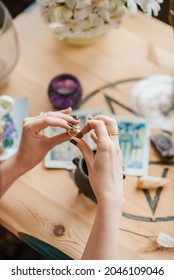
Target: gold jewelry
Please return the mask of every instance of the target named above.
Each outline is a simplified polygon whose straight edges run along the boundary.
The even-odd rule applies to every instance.
[[[68,131],[68,133],[71,137],[82,138],[83,136],[83,134],[82,134],[79,126],[75,126],[71,127]]]
[[[109,133],[109,136],[112,136],[117,135],[118,137],[119,133],[117,132],[116,132]]]

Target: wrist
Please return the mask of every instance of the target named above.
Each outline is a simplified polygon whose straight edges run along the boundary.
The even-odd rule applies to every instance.
[[[97,196],[97,200],[100,205],[103,206],[109,206],[114,208],[115,207],[122,209],[123,209],[124,201],[123,191],[123,187],[122,183],[118,184],[118,183],[116,184],[111,184],[106,187],[103,188],[103,191],[98,192],[96,196]]]
[[[3,196],[3,195],[14,182],[14,181],[26,172],[25,168],[19,160],[17,156],[17,154],[16,154],[13,156],[8,160],[4,162],[0,165],[1,180],[0,197]]]
[[[117,196],[110,196],[100,197],[97,201],[97,206],[98,210],[103,211],[113,211],[114,213],[118,213],[118,215],[121,215],[122,211],[123,211],[124,201],[123,195],[119,196],[118,197],[118,193]]]
[[[12,163],[16,171],[17,177],[21,176],[28,171],[29,167],[28,169],[27,162],[25,165],[25,161],[21,154],[17,152],[14,156],[12,160],[13,160],[13,163]]]

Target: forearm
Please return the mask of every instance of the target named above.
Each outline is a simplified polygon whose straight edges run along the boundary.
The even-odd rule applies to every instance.
[[[101,259],[114,260],[117,258],[118,254],[118,242],[119,228],[120,220],[122,212],[122,205],[115,205],[117,204],[112,202],[108,201],[106,202],[98,203],[97,205],[97,209],[95,218],[93,226],[86,246],[83,254],[82,259],[90,259],[97,260]]]
[[[8,160],[0,164],[0,197],[2,197],[9,188],[13,182],[25,172],[25,171],[22,165],[21,167],[20,161],[17,156],[17,154],[13,156]]]

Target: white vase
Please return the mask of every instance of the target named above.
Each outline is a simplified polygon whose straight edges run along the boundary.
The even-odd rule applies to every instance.
[[[63,41],[68,44],[72,46],[79,47],[84,47],[92,45],[96,43],[104,37],[104,35],[100,35],[102,36],[87,38],[72,38],[74,37],[64,39]]]

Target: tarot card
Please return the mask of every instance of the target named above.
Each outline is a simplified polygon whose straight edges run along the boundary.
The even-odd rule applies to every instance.
[[[85,111],[84,111],[87,117],[87,120],[89,116],[93,116],[94,117],[98,115],[103,115],[105,112],[106,111],[102,108],[97,108],[93,109],[89,109]],[[85,135],[86,138],[85,139],[90,147],[91,147],[92,150],[96,150],[96,146],[95,142],[91,139],[90,134]]]
[[[50,168],[60,168],[65,169],[63,168],[70,170],[75,168],[75,166],[73,162],[72,161],[73,158],[79,156],[80,152],[76,147],[72,147],[74,146],[68,141],[55,146],[51,151],[49,151],[44,160],[45,167]],[[48,127],[45,131],[47,136],[50,137],[63,133],[65,130],[61,128],[57,127]],[[80,119],[80,123],[82,127],[85,122],[86,122],[87,118],[85,114],[83,115],[81,112],[81,116],[79,113],[78,115]],[[73,114],[75,114],[74,111]]]
[[[23,121],[28,115],[28,102],[26,98],[15,98],[14,101],[14,106],[11,112],[4,116],[2,120],[3,120],[3,144],[4,148],[2,153],[0,153],[0,162],[6,160],[14,154],[17,150],[19,146],[22,131]]]
[[[148,171],[149,159],[149,141],[150,131],[148,123],[145,119],[140,117],[120,116],[112,115],[112,117],[116,119],[118,124],[119,136],[119,140],[120,146],[122,153],[123,169],[125,174],[127,175],[142,176],[147,175]]]
[[[75,169],[75,165],[72,161],[73,158],[78,157],[82,154],[81,153],[79,149],[68,141],[54,147],[51,151],[48,152],[44,160],[44,163],[45,167],[50,168],[55,168],[66,169],[70,170]],[[88,117],[92,115],[93,116],[103,113],[103,109],[96,109],[94,110],[87,110],[83,111],[77,110],[72,112],[73,115],[78,115],[80,122],[79,126],[82,127],[85,123],[87,121]],[[49,127],[45,130],[46,136],[51,137],[61,133],[65,132],[65,130],[61,128],[57,127]],[[89,134],[85,135],[84,135],[83,139],[89,144],[90,142],[92,146],[91,140]],[[92,150],[94,147],[93,145]]]

